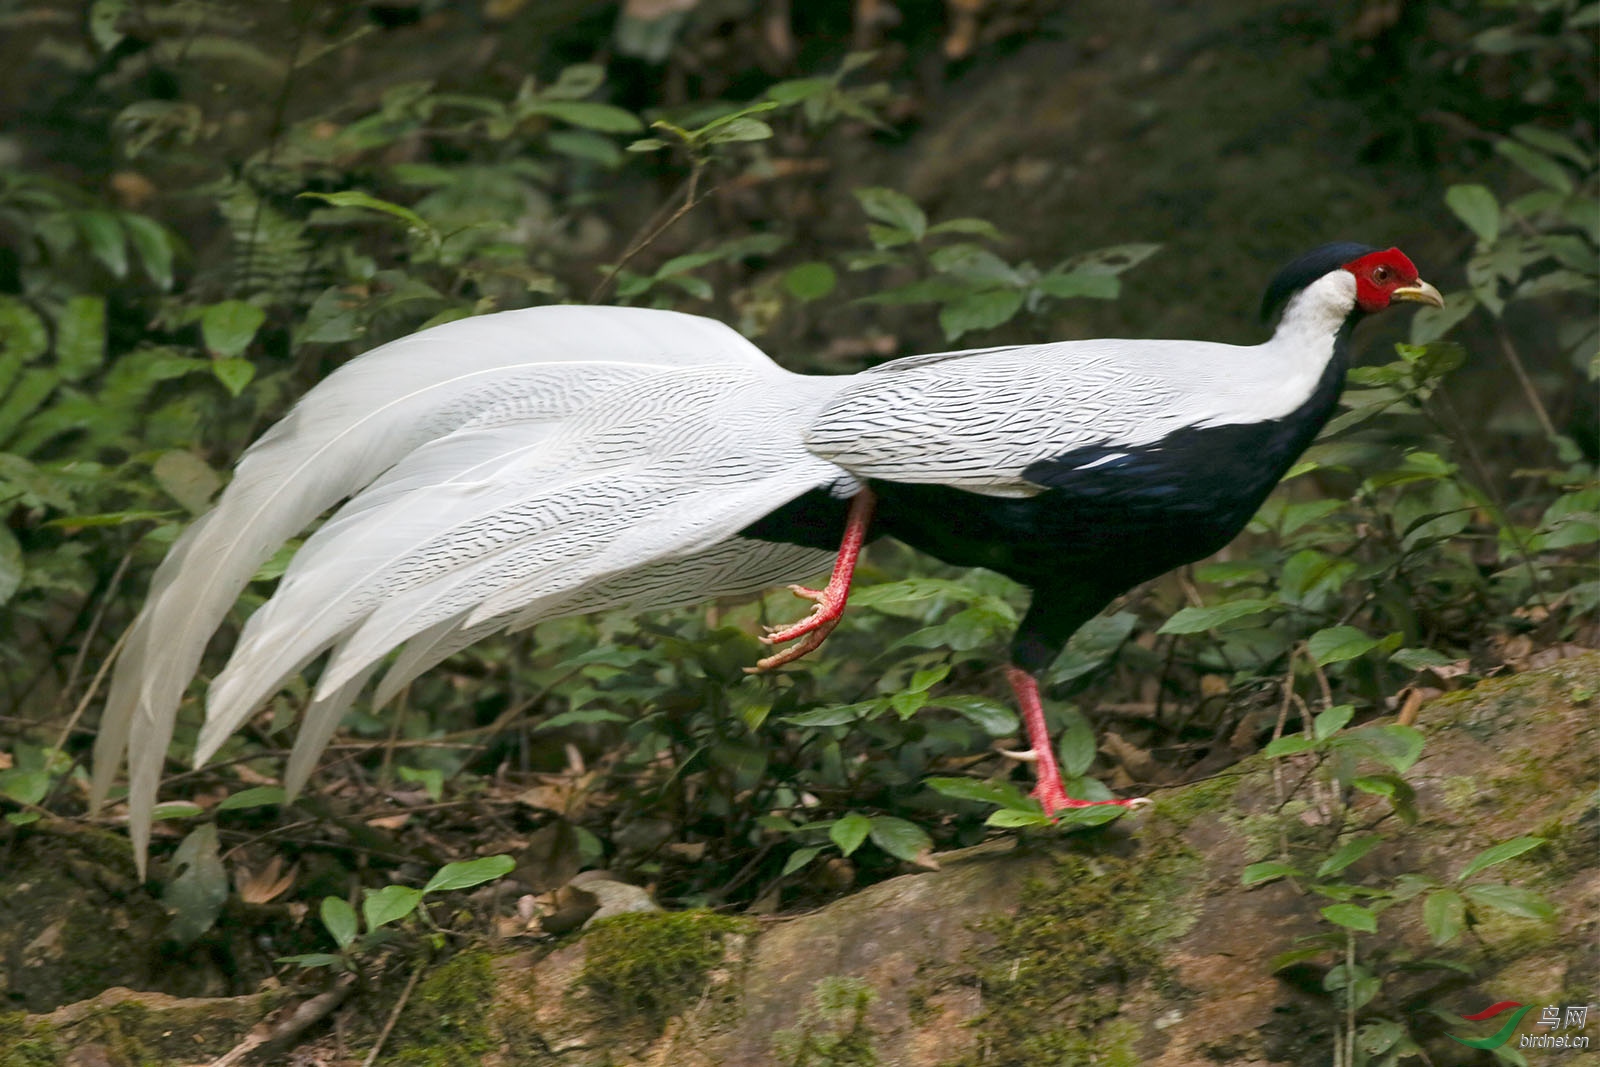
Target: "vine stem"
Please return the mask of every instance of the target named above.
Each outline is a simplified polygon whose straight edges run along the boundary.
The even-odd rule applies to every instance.
[[[697,158],[692,161],[692,169],[686,181],[686,193],[683,201],[665,220],[653,225],[654,219],[644,227],[642,236],[637,237],[591,292],[587,303],[597,303],[610,287],[622,269],[634,258],[693,209],[716,191],[716,186],[697,196],[699,183],[705,168],[705,162]]]

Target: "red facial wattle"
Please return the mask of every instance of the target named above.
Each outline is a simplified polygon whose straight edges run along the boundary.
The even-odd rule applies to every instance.
[[[1419,273],[1409,258],[1396,247],[1386,250],[1370,253],[1344,265],[1344,269],[1356,278],[1358,304],[1364,311],[1373,312],[1389,307],[1394,289],[1415,283]]]

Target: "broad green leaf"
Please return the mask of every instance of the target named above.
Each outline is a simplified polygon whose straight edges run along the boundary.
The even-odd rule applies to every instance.
[[[1096,299],[1116,299],[1120,293],[1120,280],[1115,275],[1078,270],[1065,273],[1051,272],[1040,278],[1036,284],[1037,288],[1048,295],[1062,299],[1080,297]]]
[[[883,701],[874,700],[853,704],[828,707],[783,717],[781,721],[801,726],[822,727],[846,725],[883,710],[884,706]]]
[[[1002,807],[1038,812],[1038,805],[1013,784],[1003,781],[988,781],[970,778],[937,777],[926,779],[925,784],[941,795],[957,799],[998,805]]]
[[[362,904],[362,914],[369,932],[410,915],[424,897],[422,891],[409,887],[397,885],[389,885],[367,893]]]
[[[106,307],[104,297],[79,295],[68,300],[58,320],[55,347],[56,365],[62,378],[68,381],[79,381],[99,368],[104,361],[106,346]]]
[[[1448,944],[1456,938],[1465,927],[1465,901],[1455,890],[1442,889],[1428,894],[1423,903],[1423,918],[1433,944],[1437,946]]]
[[[168,935],[181,944],[191,943],[211,928],[220,914],[228,896],[228,878],[220,857],[217,831],[214,824],[206,823],[197,827],[185,837],[174,854],[173,869],[177,872],[168,883],[162,897],[162,903],[174,916]]]
[[[1433,648],[1401,648],[1390,656],[1390,662],[1409,670],[1418,671],[1432,667],[1448,666],[1457,660]]]
[[[605,69],[603,65],[594,63],[572,64],[562,70],[554,83],[543,90],[541,96],[547,99],[580,99],[596,91],[604,83]]]
[[[1445,194],[1446,204],[1479,238],[1483,245],[1493,243],[1500,231],[1500,210],[1498,202],[1493,193],[1485,186],[1478,184],[1458,184],[1448,188]]]
[[[795,850],[789,855],[779,877],[784,877],[802,868],[811,862],[822,850],[822,846],[813,846]]]
[[[1421,755],[1424,742],[1423,735],[1414,728],[1399,724],[1363,727],[1335,740],[1335,744],[1344,741],[1371,750],[1374,756],[1398,773],[1402,774],[1409,769]]]
[[[534,732],[546,731],[577,724],[587,724],[607,722],[627,722],[632,721],[626,716],[608,709],[600,708],[578,708],[561,712],[539,723],[533,727]]]
[[[225,358],[213,360],[210,365],[213,374],[234,398],[240,395],[254,378],[256,371],[254,364],[244,358]]]
[[[1464,881],[1483,870],[1513,858],[1540,846],[1546,843],[1546,839],[1535,836],[1522,836],[1493,846],[1485,850],[1475,857],[1457,877],[1458,881]]]
[[[14,768],[0,772],[0,795],[22,804],[33,805],[43,800],[50,788],[50,776],[47,770]]]
[[[984,291],[963,293],[946,303],[939,313],[939,322],[947,340],[953,341],[970,331],[993,328],[1007,322],[1021,309],[1024,293],[1015,289],[992,289]]]
[[[1281,758],[1314,749],[1318,747],[1318,741],[1299,733],[1276,738],[1263,748],[1263,754],[1270,758]]]
[[[173,284],[174,243],[171,234],[157,222],[145,216],[125,213],[121,218],[122,224],[146,274],[162,291],[170,290]]]
[[[1094,761],[1097,750],[1094,730],[1086,718],[1075,709],[1068,709],[1064,716],[1065,724],[1060,734],[1057,747],[1063,774],[1067,777],[1077,777],[1086,773]]]
[[[1302,872],[1293,865],[1277,861],[1263,861],[1248,865],[1241,873],[1241,885],[1250,886],[1288,877],[1303,877]]]
[[[578,127],[608,133],[634,133],[644,130],[644,124],[636,115],[613,105],[586,101],[545,99],[536,103],[531,109],[532,113],[545,115]]]
[[[742,116],[718,128],[707,136],[706,143],[710,144],[757,141],[770,139],[774,132],[771,126],[762,120]]]
[[[872,821],[865,816],[852,812],[837,820],[829,829],[830,840],[838,847],[843,855],[849,856],[866,840],[872,829]]]
[[[275,958],[275,962],[287,964],[293,964],[307,969],[316,967],[335,966],[343,963],[343,958],[335,954],[323,953],[308,953]]]
[[[108,211],[82,211],[73,216],[90,252],[114,277],[121,279],[126,275],[128,267],[126,235],[116,215]]]
[[[1377,933],[1376,915],[1369,909],[1359,905],[1347,903],[1337,903],[1320,908],[1321,914],[1330,921],[1340,926],[1360,932]]]
[[[931,849],[932,840],[920,827],[906,820],[890,816],[875,816],[870,819],[870,840],[889,855],[904,861],[913,861],[922,853]]]
[[[272,805],[282,805],[286,798],[285,790],[278,786],[261,786],[246,789],[230,795],[215,807],[214,812],[246,809]]]
[[[355,911],[344,899],[327,895],[321,902],[320,911],[321,921],[339,948],[347,948],[356,938],[358,931],[358,919]]]
[[[1420,307],[1413,316],[1410,331],[1412,344],[1421,345],[1434,341],[1444,336],[1458,324],[1469,316],[1478,306],[1476,299],[1470,291],[1464,290],[1445,294],[1445,305],[1441,309],[1429,305]]]
[[[1502,140],[1496,143],[1496,151],[1510,160],[1527,174],[1549,187],[1563,194],[1571,194],[1575,186],[1571,177],[1560,163],[1544,153],[1512,140]]]
[[[952,709],[978,726],[991,737],[1004,737],[1015,733],[1018,725],[1017,714],[1007,705],[992,698],[970,695],[942,695],[929,698],[928,706]]]
[[[198,515],[207,510],[212,498],[221,486],[221,478],[194,453],[184,450],[174,450],[162,454],[152,466],[152,473],[160,486],[176,501],[192,514]]]
[[[1353,626],[1336,626],[1317,631],[1307,639],[1307,650],[1318,665],[1323,666],[1360,657],[1378,646],[1383,639],[1371,637]]]
[[[15,536],[6,525],[0,524],[0,607],[14,596],[21,583],[25,570],[25,566],[20,545]]]
[[[853,190],[854,194],[869,217],[908,234],[912,240],[920,240],[927,231],[927,216],[916,203],[900,192],[888,188],[870,187]]]
[[[1382,838],[1374,833],[1353,838],[1343,843],[1320,865],[1315,875],[1319,880],[1339,873],[1365,856],[1381,842]]]
[[[0,360],[14,359],[18,365],[34,360],[49,350],[49,335],[44,320],[27,305],[15,297],[0,294]],[[0,381],[0,385],[9,387],[10,381]]]
[[[236,358],[246,350],[265,319],[265,310],[252,304],[237,300],[229,300],[209,305],[202,314],[201,323],[203,339],[208,352],[218,358]]]
[[[1202,632],[1213,629],[1225,623],[1261,614],[1276,607],[1272,601],[1262,599],[1246,598],[1208,607],[1187,607],[1176,612],[1157,632],[1163,634],[1185,634]]]
[[[837,274],[830,265],[820,262],[810,262],[797,265],[786,272],[783,279],[785,287],[790,294],[802,301],[816,300],[827,295],[833,291],[837,283]]]
[[[515,861],[508,855],[496,855],[473,860],[450,863],[441,868],[422,889],[423,893],[440,892],[467,888],[497,879],[509,873],[515,866]]]
[[[1534,892],[1517,887],[1495,884],[1476,884],[1465,887],[1463,893],[1472,903],[1491,908],[1519,917],[1548,921],[1555,917],[1555,909],[1546,899]]]
[[[1031,811],[1015,808],[1002,808],[991,813],[985,821],[985,825],[998,828],[1018,828],[1034,826],[1049,826],[1055,821],[1041,811]]]
[[[391,216],[404,222],[410,230],[437,246],[441,238],[433,226],[412,209],[371,195],[360,190],[346,190],[333,193],[305,192],[298,195],[305,198],[319,199],[333,206],[370,210]]]
[[[1354,715],[1354,706],[1346,704],[1331,707],[1316,715],[1313,724],[1313,737],[1319,741],[1324,740],[1332,736],[1347,725]]]
[[[152,811],[152,821],[174,820],[191,818],[205,814],[205,810],[198,805],[187,801],[171,801],[157,804]]]
[[[1020,272],[991,251],[975,244],[963,242],[937,249],[929,255],[929,263],[938,272],[955,276],[978,285],[1021,286],[1026,280]]]

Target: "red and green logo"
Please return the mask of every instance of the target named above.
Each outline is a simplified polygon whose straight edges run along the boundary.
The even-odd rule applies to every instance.
[[[1522,1017],[1532,1009],[1532,1005],[1524,1005],[1514,1001],[1503,1001],[1494,1004],[1474,1014],[1461,1016],[1465,1021],[1478,1022],[1493,1018],[1505,1012],[1515,1009],[1511,1015],[1494,1034],[1483,1038],[1465,1038],[1450,1034],[1446,1035],[1458,1042],[1472,1048],[1486,1050],[1499,1048],[1509,1041]]]

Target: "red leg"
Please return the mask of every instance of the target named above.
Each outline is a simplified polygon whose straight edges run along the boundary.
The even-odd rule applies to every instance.
[[[842,541],[830,579],[823,590],[814,590],[796,584],[789,587],[796,596],[815,601],[816,606],[808,617],[787,627],[772,627],[760,640],[769,645],[804,638],[799,643],[758,661],[755,667],[745,669],[751,673],[769,670],[794,661],[819,647],[837,624],[845,608],[856,563],[863,547],[875,506],[875,495],[864,487],[852,499]]]
[[[1135,807],[1150,803],[1146,798],[1116,799],[1105,801],[1086,801],[1069,797],[1063,786],[1053,744],[1046,723],[1037,681],[1032,674],[1012,665],[1007,670],[1007,676],[1018,702],[1027,732],[1036,774],[1036,785],[1031,794],[1040,804],[1046,814],[1053,815],[1062,809],[1104,805]]]

